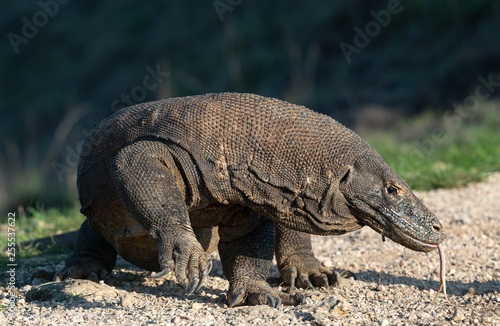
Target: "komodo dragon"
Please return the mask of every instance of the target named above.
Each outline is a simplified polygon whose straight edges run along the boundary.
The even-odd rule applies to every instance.
[[[75,251],[55,278],[61,280],[67,277],[98,279],[108,278],[115,265],[117,253],[133,264],[162,276],[174,270],[177,280],[189,294],[200,289],[209,273],[210,265],[205,252],[209,246],[209,241],[202,246],[195,236],[194,228],[203,239],[218,227],[218,248],[224,273],[230,284],[227,296],[229,306],[265,304],[272,306],[300,304],[301,296],[272,289],[266,282],[275,247],[279,270],[288,284],[321,285],[335,282],[331,272],[312,255],[310,235],[338,235],[357,230],[365,225],[410,249],[427,252],[435,249],[446,238],[439,220],[414,195],[407,184],[386,164],[379,154],[356,134],[331,118],[303,107],[275,99],[250,94],[222,93],[168,99],[131,106],[116,113],[97,125],[84,143],[78,167],[77,184],[82,213],[87,217],[80,230]]]

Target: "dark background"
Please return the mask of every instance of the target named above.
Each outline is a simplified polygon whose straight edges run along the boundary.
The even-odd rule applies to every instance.
[[[22,205],[34,205],[39,201],[48,207],[65,205],[76,200],[75,169],[79,147],[87,132],[101,119],[113,113],[115,107],[124,107],[122,96],[129,96],[132,103],[162,98],[225,91],[250,92],[279,98],[323,112],[352,127],[359,112],[371,107],[383,107],[398,115],[411,116],[426,110],[449,110],[474,90],[478,76],[493,74],[498,81],[500,68],[500,2],[479,0],[457,1],[400,1],[398,12],[387,17],[382,15],[397,1],[250,1],[246,0],[148,1],[41,1],[2,1],[0,13],[0,24],[3,35],[0,44],[0,102],[1,108],[0,143],[0,207],[2,211]],[[355,46],[356,27],[363,31],[368,26],[373,27],[372,37],[358,39],[363,43],[347,60],[340,46],[342,42]],[[158,69],[161,73],[157,87],[148,75]],[[385,27],[376,22],[371,10],[385,17]]]

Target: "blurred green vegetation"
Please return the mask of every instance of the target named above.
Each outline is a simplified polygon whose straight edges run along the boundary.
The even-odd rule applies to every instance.
[[[391,129],[373,132],[362,131],[361,134],[368,143],[375,148],[388,164],[415,190],[426,190],[438,188],[447,188],[463,186],[472,181],[480,181],[491,172],[500,170],[500,106],[498,102],[487,102],[480,105],[472,118],[462,120],[456,125],[446,126],[444,115],[439,116],[432,111],[410,119],[406,118],[398,123]],[[440,137],[433,136],[439,133]]]
[[[41,238],[48,236],[65,233],[65,232],[78,230],[85,219],[85,217],[79,211],[79,206],[67,207],[62,209],[56,208],[47,208],[39,205],[34,207],[29,207],[16,214],[16,228],[23,231],[16,234],[16,240],[18,244],[29,240]]]
[[[24,242],[64,233],[66,232],[78,230],[86,217],[79,212],[79,208],[76,204],[72,207],[58,208],[46,208],[40,205],[25,208],[20,206],[16,212],[15,221],[15,242],[19,247],[16,251],[16,257],[32,257],[41,253],[36,248],[20,246]],[[55,247],[46,252],[54,253],[66,252],[65,248]],[[0,238],[0,248],[7,248],[7,237]],[[7,234],[7,224],[0,224],[0,234]],[[6,257],[7,252],[4,250],[0,250],[0,257]]]
[[[40,3],[59,3],[55,0],[4,2],[0,3],[0,26],[5,33],[0,50],[0,211],[16,210],[18,206],[29,207],[41,202],[47,207],[71,207],[76,199],[76,167],[79,145],[93,125],[113,112],[113,103],[142,85],[149,68],[158,69],[164,74],[158,87],[145,92],[140,101],[221,91],[250,92],[284,99],[330,115],[351,127],[367,106],[380,106],[401,117],[411,117],[431,111],[438,117],[473,92],[478,83],[478,76],[495,76],[494,80],[500,80],[500,40],[497,35],[500,28],[500,2],[484,0],[444,1],[400,1],[402,11],[390,17],[390,22],[347,62],[339,45],[344,42],[354,45],[356,27],[364,30],[368,23],[374,21],[373,13],[388,9],[388,0],[290,1],[241,1],[219,16],[213,1],[169,1],[153,0],[146,2],[129,0],[113,3],[91,0],[83,2],[72,1],[57,7],[57,11],[15,50],[8,37],[11,32],[23,37],[26,21],[33,22],[34,16],[43,10]],[[427,159],[445,162],[416,180],[411,174],[420,174],[420,166],[401,167],[399,172],[410,179],[412,185],[423,188],[450,184],[445,159],[433,156],[421,161],[427,167]],[[386,136],[388,144],[373,143],[385,155],[397,157],[399,138]],[[491,151],[475,147],[469,162],[481,173],[484,167],[478,155],[490,155]],[[470,125],[472,138],[487,140],[490,129]],[[462,140],[458,135],[437,146],[461,149]],[[408,138],[403,143],[411,150],[414,139]],[[428,130],[422,121],[417,129]],[[490,94],[492,98],[498,93],[496,89]],[[488,169],[497,169],[493,163]]]

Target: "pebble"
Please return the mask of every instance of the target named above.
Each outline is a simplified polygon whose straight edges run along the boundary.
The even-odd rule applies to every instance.
[[[134,300],[130,295],[125,295],[127,296],[122,297],[120,301],[120,305],[124,307],[127,307],[133,304]]]
[[[461,322],[461,321],[465,320],[465,316],[461,309],[460,308],[456,308],[454,312],[452,318],[451,316],[451,321]]]

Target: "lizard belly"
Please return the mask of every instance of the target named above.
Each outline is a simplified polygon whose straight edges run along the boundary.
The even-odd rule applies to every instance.
[[[131,263],[141,268],[152,271],[160,271],[158,260],[158,247],[155,242],[150,239],[148,235],[148,231],[139,224],[128,212],[119,199],[105,206],[105,209],[99,209],[97,214],[88,218],[92,228],[106,239],[122,258]]]
[[[147,229],[145,229],[134,220],[130,218],[127,222],[117,229],[114,235],[114,246],[120,256],[121,256],[127,261],[143,269],[151,271],[160,271],[160,267],[158,261],[158,257],[159,253],[157,244],[149,238]]]

